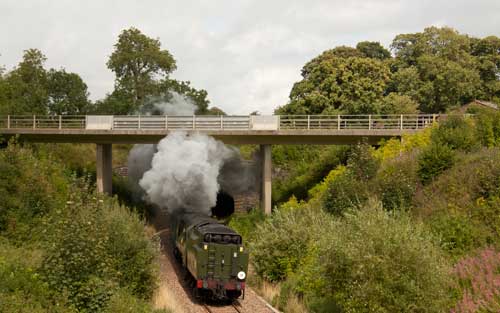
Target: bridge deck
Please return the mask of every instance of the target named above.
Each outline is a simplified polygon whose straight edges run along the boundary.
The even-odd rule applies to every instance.
[[[361,137],[366,137],[370,143],[375,143],[384,138],[397,137],[407,133],[413,133],[429,126],[443,116],[431,115],[357,115],[317,116],[159,116],[8,116],[0,117],[0,135],[7,137],[18,135],[26,140],[42,142],[120,143],[156,143],[170,132],[175,131],[197,132],[206,134],[231,144],[347,144],[359,141]]]

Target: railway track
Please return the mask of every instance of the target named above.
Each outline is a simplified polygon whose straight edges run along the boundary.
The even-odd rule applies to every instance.
[[[231,304],[223,306],[217,306],[205,304],[203,304],[203,308],[205,309],[207,313],[243,313],[243,311],[239,302],[235,302]]]

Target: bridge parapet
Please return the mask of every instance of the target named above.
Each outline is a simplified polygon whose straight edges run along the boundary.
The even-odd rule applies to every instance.
[[[204,115],[182,116],[159,115],[149,116],[142,115],[128,116],[108,115],[64,116],[11,115],[0,117],[0,129],[22,129],[43,130],[49,129],[114,130],[183,130],[214,131],[261,130],[265,131],[276,130],[282,131],[291,130],[399,130],[416,130],[425,128],[444,116],[432,114],[416,114],[414,115],[280,115],[258,116],[216,116]]]

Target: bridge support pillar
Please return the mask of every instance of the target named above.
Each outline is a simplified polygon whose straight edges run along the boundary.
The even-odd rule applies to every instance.
[[[261,163],[262,174],[261,175],[262,179],[261,184],[261,193],[260,206],[265,214],[271,214],[272,206],[271,208],[272,192],[272,164],[271,145],[260,145]]]
[[[107,194],[111,196],[112,190],[112,144],[97,144],[96,149],[96,180],[97,188],[98,192]]]

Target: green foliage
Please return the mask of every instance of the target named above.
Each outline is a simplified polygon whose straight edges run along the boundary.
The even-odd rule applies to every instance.
[[[13,240],[20,242],[40,237],[36,221],[48,213],[52,208],[60,206],[64,201],[69,183],[63,176],[63,169],[49,160],[47,156],[42,154],[35,156],[29,148],[24,148],[12,143],[7,148],[1,151],[0,156],[0,200],[0,231]]]
[[[461,256],[472,250],[476,247],[484,245],[486,241],[479,225],[474,225],[470,218],[462,214],[439,213],[433,216],[429,219],[428,224],[433,233],[440,239],[440,244],[443,250],[454,256]]]
[[[169,310],[154,310],[149,303],[132,296],[130,293],[122,289],[121,289],[112,296],[104,312],[107,313],[173,313]]]
[[[90,103],[88,99],[89,94],[87,90],[87,86],[83,81],[80,76],[74,73],[69,73],[64,70],[57,70],[51,69],[47,74],[47,87],[49,99],[48,106],[48,114],[67,115],[79,115],[86,114],[90,109]]]
[[[115,49],[108,60],[107,65],[116,75],[116,84],[115,89],[125,93],[131,100],[133,107],[137,110],[143,104],[148,95],[156,94],[158,87],[157,76],[166,77],[176,68],[176,63],[172,55],[166,50],[161,50],[161,44],[159,40],[150,38],[143,34],[137,29],[132,27],[121,32],[115,45]]]
[[[470,151],[477,147],[477,142],[473,122],[472,120],[461,116],[455,116],[451,115],[442,122],[440,122],[437,128],[434,128],[431,134],[431,138],[434,143],[438,145],[445,145],[454,150]]]
[[[328,175],[328,173],[340,164],[344,164],[347,159],[347,147],[343,146],[331,146],[327,147],[315,146],[275,146],[273,149],[273,160],[275,167],[279,171],[273,185],[273,200],[277,202],[283,202],[294,196],[300,200],[308,198],[308,190]]]
[[[376,206],[358,212],[336,221],[334,225],[321,233],[319,240],[310,245],[308,254],[297,273],[295,290],[303,295],[312,312],[443,312],[450,306],[447,290],[450,286],[449,266],[431,236],[420,223],[417,223],[405,214],[390,215]]]
[[[418,164],[414,155],[410,154],[411,155],[404,155],[398,158],[388,160],[384,162],[377,175],[376,180],[376,191],[379,198],[386,210],[407,210],[413,205],[413,197],[419,186],[419,181],[417,173]]]
[[[71,196],[69,203],[64,210],[57,211],[47,222],[47,226],[58,225],[48,234],[47,253],[43,264],[44,274],[51,287],[61,292],[68,291],[71,300],[79,310],[95,312],[103,309],[117,287],[124,287],[129,289],[133,295],[145,299],[150,298],[155,287],[154,249],[149,239],[145,237],[142,224],[133,213],[118,205],[115,201],[92,198],[75,193]]]
[[[336,50],[328,50],[305,65],[302,70],[303,79],[299,82],[295,83],[290,94],[290,103],[277,111],[283,114],[312,114],[331,113],[336,110],[352,114],[373,113],[379,111],[374,105],[383,96],[390,78],[389,67],[380,60],[362,57],[339,57]]]
[[[470,113],[473,113],[475,114],[474,118],[475,124],[475,132],[477,136],[478,141],[482,146],[491,147],[498,145],[500,142],[500,113],[497,112],[490,109],[477,109]]]
[[[46,58],[40,50],[34,49],[29,49],[24,52],[23,59],[15,69],[5,75],[4,79],[0,83],[0,90],[2,94],[0,100],[0,113],[5,114],[82,114],[90,110],[90,103],[88,99],[87,87],[78,74],[66,72],[64,69],[59,70],[51,69],[48,72],[44,67]]]
[[[377,42],[359,42],[355,48],[340,46],[326,51],[305,64],[302,70],[302,80],[294,84],[287,104],[277,110],[279,114],[338,114],[369,113],[374,114],[415,113],[417,107],[421,112],[430,113],[445,112],[469,102],[474,99],[500,101],[500,58],[499,54],[500,38],[493,36],[480,39],[459,33],[451,28],[429,27],[418,33],[397,35],[391,45],[394,57],[382,46]]]
[[[375,158],[374,158],[372,153],[373,149],[366,143],[366,139],[351,147],[347,164],[347,169],[351,171],[359,180],[368,181],[375,177],[376,174],[379,167],[379,161]]]
[[[171,100],[173,91],[183,95],[194,102],[198,106],[197,114],[207,113],[209,101],[205,90],[198,90],[192,87],[189,82],[179,81],[169,78],[170,74],[176,69],[176,61],[167,49],[161,49],[161,41],[148,37],[135,27],[123,30],[120,34],[114,50],[107,63],[108,68],[115,73],[115,90],[103,100],[95,104],[97,113],[118,114],[129,114],[139,112],[148,102],[161,100],[167,102]]]
[[[326,194],[323,198],[323,207],[326,211],[338,216],[340,216],[350,211],[358,209],[363,206],[368,199],[369,196],[367,184],[354,175],[350,170],[346,170],[328,183]]]
[[[434,143],[427,148],[423,150],[419,156],[418,165],[418,173],[420,180],[423,184],[427,184],[435,178],[446,170],[452,167],[455,161],[455,155],[452,149],[448,146],[443,144],[438,144]]]
[[[267,280],[274,281],[282,280],[289,274],[296,270],[301,261],[307,254],[307,247],[309,243],[317,240],[324,230],[330,228],[330,219],[327,214],[319,210],[297,205],[296,207],[283,210],[279,209],[268,219],[258,225],[253,237],[250,247],[256,272]]]
[[[140,219],[127,208],[119,205],[115,199],[99,198],[93,191],[95,187],[83,178],[78,179],[69,175],[67,169],[56,162],[57,158],[51,155],[43,144],[35,150],[12,143],[0,152],[0,277],[0,312],[104,312],[118,289],[125,289],[138,305],[151,298],[156,285],[156,272],[155,257],[157,252],[156,245],[144,234],[144,226]]]
[[[356,50],[360,52],[365,56],[369,58],[373,58],[382,60],[387,59],[389,59],[391,56],[390,52],[385,48],[378,42],[374,42],[364,41],[363,42],[359,42],[356,46]]]
[[[58,295],[51,291],[46,283],[41,278],[37,271],[40,261],[40,251],[31,249],[20,248],[16,248],[0,238],[0,311],[7,313],[29,313],[33,312],[38,313],[63,313],[76,312],[67,302],[64,295]]]
[[[253,238],[255,231],[256,225],[265,220],[265,216],[262,210],[258,209],[253,209],[249,212],[244,214],[233,214],[230,218],[228,225],[242,236],[245,242],[249,242],[251,238]]]

